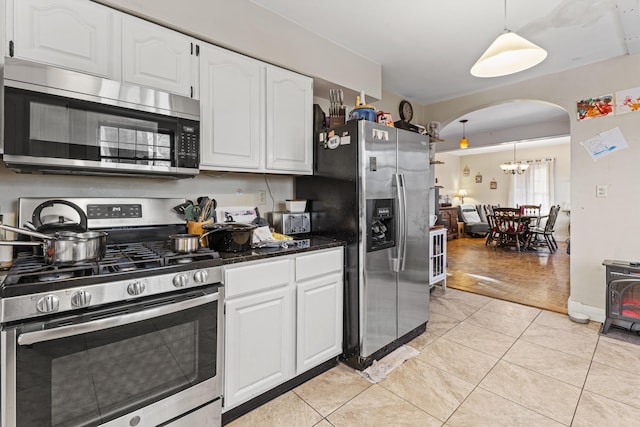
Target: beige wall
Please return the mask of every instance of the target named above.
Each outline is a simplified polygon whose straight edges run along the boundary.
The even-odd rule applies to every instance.
[[[446,123],[466,112],[504,101],[518,99],[535,99],[551,102],[564,108],[569,112],[571,135],[571,295],[569,303],[569,310],[582,312],[597,320],[604,320],[605,292],[605,274],[602,262],[606,259],[614,259],[638,261],[640,257],[640,222],[627,220],[640,210],[640,199],[629,196],[634,192],[634,183],[640,181],[640,169],[637,164],[640,157],[640,113],[600,118],[578,122],[575,115],[577,100],[639,86],[640,55],[631,55],[533,79],[523,82],[426,106],[426,117]],[[618,126],[629,143],[628,148],[594,162],[580,143],[598,133]],[[596,198],[596,185],[608,185],[608,198]],[[624,220],[615,220],[611,212],[626,212]]]
[[[467,189],[468,195],[465,199],[465,203],[509,206],[509,194],[511,175],[506,175],[500,170],[499,165],[512,160],[512,151],[461,156],[444,153],[436,153],[436,160],[445,162],[441,165],[436,165],[436,177],[443,188],[440,194],[449,194],[454,205],[460,204],[460,200],[453,196],[458,189]],[[536,148],[517,149],[517,158],[522,161],[546,158],[556,158],[555,199],[552,203],[559,204],[565,210],[570,207],[570,173],[571,169],[570,160],[570,144],[565,144]],[[569,235],[569,216],[564,212],[557,220],[556,231],[556,239],[565,240]],[[470,173],[468,177],[462,176],[465,165],[469,167]],[[490,189],[490,183],[494,178],[498,184],[495,190]],[[479,172],[482,177],[482,183],[475,183],[475,177]]]

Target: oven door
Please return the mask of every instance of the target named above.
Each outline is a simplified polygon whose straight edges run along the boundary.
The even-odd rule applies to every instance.
[[[0,335],[2,342],[2,413],[1,426],[37,426],[158,425],[218,399],[221,394],[222,320],[222,287],[213,285],[188,292],[141,301],[36,323],[4,327]]]

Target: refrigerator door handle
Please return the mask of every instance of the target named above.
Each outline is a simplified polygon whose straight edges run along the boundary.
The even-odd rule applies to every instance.
[[[403,236],[401,244],[401,253],[402,255],[400,259],[400,271],[404,271],[405,267],[407,242],[408,235],[407,231],[408,231],[407,205],[406,188],[405,178],[404,174],[400,174],[401,189],[402,195],[402,234]]]
[[[404,190],[402,186],[403,182],[400,174],[394,174],[395,184],[397,193],[396,195],[398,202],[398,211],[395,216],[397,241],[397,258],[394,259],[393,268],[393,272],[399,272],[402,264],[402,250],[404,243],[405,234],[404,230],[405,230],[404,220],[405,214],[404,209],[405,207],[403,198]]]

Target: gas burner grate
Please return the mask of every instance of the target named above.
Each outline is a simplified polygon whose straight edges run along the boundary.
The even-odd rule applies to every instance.
[[[23,283],[30,283],[49,282],[65,280],[70,278],[92,276],[95,272],[94,265],[85,263],[69,265],[54,265],[46,264],[41,256],[37,256],[29,253],[20,253],[16,258],[3,284],[8,285]]]
[[[45,281],[50,282],[59,282],[73,278],[114,274],[136,271],[150,270],[163,267],[179,265],[192,262],[219,258],[219,254],[207,248],[202,248],[195,252],[183,254],[179,254],[171,251],[169,241],[152,241],[154,242],[129,243],[108,245],[104,257],[97,262],[60,266],[46,264],[41,256],[36,256],[29,252],[24,252],[18,255],[5,280],[4,285],[37,283]]]

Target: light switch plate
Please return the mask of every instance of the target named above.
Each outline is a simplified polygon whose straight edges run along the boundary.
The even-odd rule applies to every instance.
[[[596,197],[603,198],[608,196],[608,186],[606,185],[596,185]]]

